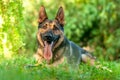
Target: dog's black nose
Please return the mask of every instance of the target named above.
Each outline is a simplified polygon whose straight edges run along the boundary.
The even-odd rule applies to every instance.
[[[44,40],[47,41],[52,41],[53,39],[52,34],[45,34],[43,37]]]

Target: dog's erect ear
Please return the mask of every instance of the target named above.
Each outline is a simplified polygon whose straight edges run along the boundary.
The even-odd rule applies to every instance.
[[[41,23],[46,19],[48,19],[44,6],[41,6],[40,9],[39,13],[39,17],[38,22]]]
[[[60,25],[64,26],[64,12],[62,7],[60,7],[55,18],[60,24]]]

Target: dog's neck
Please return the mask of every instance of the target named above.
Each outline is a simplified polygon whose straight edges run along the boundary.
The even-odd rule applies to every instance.
[[[60,45],[60,46],[57,47],[53,52],[53,61],[56,60],[60,59],[63,55],[63,53],[66,53],[64,52],[69,50],[67,50],[69,46],[69,44],[68,46],[69,42],[68,40],[65,36],[64,39]]]

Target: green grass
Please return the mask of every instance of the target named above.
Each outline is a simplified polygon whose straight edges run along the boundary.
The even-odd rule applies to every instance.
[[[97,69],[96,67],[87,65],[85,64],[81,64],[79,67],[79,69],[75,68],[73,68],[65,64],[61,65],[60,65],[57,67],[50,67],[43,65],[41,65],[37,67],[26,67],[27,64],[33,64],[36,62],[31,58],[30,58],[23,56],[17,56],[11,59],[5,60],[7,59],[0,59],[0,80],[120,80],[120,64],[119,64],[115,62],[103,62],[99,63],[101,64],[105,67],[106,67],[111,70],[113,71],[111,72],[106,69],[100,68]]]

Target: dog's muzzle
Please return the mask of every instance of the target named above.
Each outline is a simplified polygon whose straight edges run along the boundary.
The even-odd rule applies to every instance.
[[[53,42],[54,43],[58,40],[60,36],[56,35],[55,36],[52,32],[48,31],[50,32],[47,32],[41,35],[42,36],[42,40],[45,41],[50,44]]]
[[[46,59],[48,63],[49,63],[52,58],[53,54],[52,50],[54,46],[59,38],[59,36],[57,35],[53,35],[55,34],[48,32],[50,33],[46,32],[48,33],[45,33],[41,35],[42,37],[42,38],[44,45],[44,54],[43,54],[45,59]]]
[[[47,43],[51,43],[54,39],[53,35],[51,33],[47,33],[43,35],[42,38],[43,40],[49,42]]]

